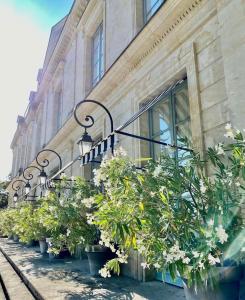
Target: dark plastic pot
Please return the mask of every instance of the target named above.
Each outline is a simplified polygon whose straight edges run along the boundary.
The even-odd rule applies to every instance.
[[[213,290],[208,283],[207,288],[203,286],[198,287],[196,290],[192,287],[187,287],[186,280],[183,281],[185,294],[187,300],[239,300],[240,281],[242,274],[242,268],[238,266],[232,267],[217,267],[217,282]]]
[[[88,257],[89,266],[90,270],[90,275],[93,276],[100,276],[99,271],[104,266],[108,259],[110,259],[110,254],[111,254],[108,248],[104,247],[102,247],[95,245],[97,246],[91,246],[88,252],[87,250],[86,253]]]
[[[47,242],[44,240],[39,240],[40,253],[43,254],[45,254],[47,252],[48,246]]]
[[[14,234],[13,237],[14,242],[19,242],[19,238],[18,235]]]

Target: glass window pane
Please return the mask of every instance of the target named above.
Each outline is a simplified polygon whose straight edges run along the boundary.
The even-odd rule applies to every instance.
[[[178,123],[185,120],[189,118],[189,109],[188,92],[187,87],[185,87],[181,89],[175,92],[177,93],[174,94],[175,100],[175,114],[176,122]]]
[[[145,14],[146,20],[147,22],[150,18],[157,10],[164,1],[165,0],[145,0]]]
[[[169,104],[169,99],[167,99],[163,102],[161,101],[152,108],[152,132],[153,136],[160,136],[163,132],[169,130],[171,119]]]
[[[104,71],[104,62],[103,43],[103,27],[104,26],[100,25],[93,38],[93,43],[92,56],[93,54],[92,61],[92,84],[94,85],[100,80],[103,75]]]

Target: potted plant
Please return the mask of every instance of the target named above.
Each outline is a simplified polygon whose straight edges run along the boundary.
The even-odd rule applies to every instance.
[[[120,251],[118,258],[107,263],[103,270],[104,275],[109,276],[111,269],[119,274],[120,260],[120,255],[127,255],[132,248],[138,250],[143,256],[145,260],[142,265],[145,269],[152,267],[163,272],[169,271],[173,279],[180,275],[186,282],[185,288],[188,299],[214,299],[218,295],[224,299],[237,299],[234,291],[233,296],[223,293],[226,289],[227,283],[238,290],[241,271],[236,257],[244,246],[244,233],[241,219],[240,208],[243,196],[245,173],[245,144],[241,132],[233,130],[229,124],[226,135],[235,139],[231,143],[226,145],[220,144],[208,150],[203,161],[196,152],[183,153],[183,157],[164,154],[158,162],[150,161],[143,171],[139,172],[128,158],[121,154],[102,163],[102,168],[96,173],[96,181],[103,182],[106,194],[98,196],[96,200],[98,208],[94,215],[94,221],[105,234],[105,242],[118,245]],[[205,173],[209,167],[209,178]]]
[[[97,188],[93,185],[79,177],[73,178],[70,180],[64,176],[62,176],[62,180],[56,183],[53,189],[46,198],[48,214],[42,217],[44,226],[49,230],[51,238],[49,252],[58,255],[64,249],[68,249],[72,255],[75,251],[77,246],[81,244],[86,251],[91,269],[91,275],[97,275],[98,273],[95,268],[98,263],[98,257],[94,254],[95,252],[103,257],[107,254],[108,249],[98,244],[98,235],[99,233],[97,227],[91,223],[90,217],[93,210],[93,195],[97,193]],[[103,265],[105,262],[104,258],[101,258]],[[94,259],[91,260],[92,255]]]
[[[7,209],[3,209],[2,208],[0,218],[1,216],[0,225],[0,230],[3,235],[6,236],[15,238],[15,241],[19,241],[18,240],[17,232],[16,232],[14,224],[16,224],[16,222],[18,214],[18,209],[8,208]]]

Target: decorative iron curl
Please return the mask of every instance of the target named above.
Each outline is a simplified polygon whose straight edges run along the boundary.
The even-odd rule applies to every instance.
[[[99,102],[95,100],[87,99],[81,101],[75,106],[74,111],[74,117],[77,123],[82,127],[86,129],[91,127],[93,126],[95,122],[93,117],[89,115],[86,115],[85,120],[87,122],[91,121],[91,124],[85,125],[79,121],[81,120],[78,119],[77,112],[78,108],[84,103],[94,103],[98,105],[104,109],[108,115],[110,120],[111,132],[111,133],[114,131],[113,120],[111,115],[109,111],[104,105]]]
[[[34,176],[33,176],[32,172],[31,174],[29,171],[27,176],[25,173],[28,169],[34,168],[39,170],[40,172],[41,170],[41,169],[35,166],[31,166],[33,165],[30,166],[26,168],[25,169],[23,172],[23,174],[22,174],[25,179],[29,181],[30,180],[32,180]]]
[[[16,191],[16,192],[20,190],[21,186],[20,188],[20,185],[15,186],[17,187],[13,186],[16,184],[14,183],[20,182],[25,184],[27,183],[23,180],[19,179],[20,180],[15,180],[12,184],[12,189]]]
[[[48,159],[45,159],[41,161],[39,159],[40,154],[44,152],[51,152],[55,154],[57,156],[59,160],[59,170],[63,169],[62,168],[62,161],[60,156],[56,151],[49,149],[42,149],[44,150],[39,151],[36,157],[36,161],[39,166],[43,168],[48,166],[50,162]]]

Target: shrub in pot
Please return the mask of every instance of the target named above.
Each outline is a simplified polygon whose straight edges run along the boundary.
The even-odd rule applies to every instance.
[[[16,224],[16,223],[18,216],[18,209],[8,208],[6,209],[1,209],[0,212],[0,229],[1,233],[5,236],[14,237],[12,236],[17,235],[14,224]]]
[[[224,261],[228,259],[235,259],[239,252],[244,249],[244,234],[240,212],[240,207],[243,197],[245,173],[245,144],[242,134],[234,130],[228,124],[226,136],[234,139],[228,145],[218,144],[214,148],[210,148],[202,160],[196,152],[184,153],[182,157],[164,153],[158,162],[149,161],[143,172],[139,172],[128,158],[122,155],[103,162],[101,168],[97,172],[95,180],[104,184],[105,194],[96,197],[98,208],[94,215],[94,223],[98,225],[105,237],[103,243],[118,244],[120,252],[127,254],[132,247],[137,250],[146,258],[141,267],[147,268],[153,267],[162,272],[169,271],[173,279],[179,275],[186,280],[188,288],[196,293],[200,292],[198,299],[202,299],[202,292],[205,287],[213,292],[213,300],[218,287],[222,282],[217,275],[220,266],[224,267]],[[107,263],[103,271],[105,276],[109,275],[111,269],[119,272],[120,262],[118,258]],[[232,267],[239,276],[239,268]],[[209,178],[205,173],[209,167]],[[221,275],[227,272],[222,269]]]
[[[72,181],[68,180],[64,175],[61,181],[56,183],[53,189],[46,198],[48,204],[47,209],[49,213],[44,217],[43,215],[43,224],[50,232],[51,243],[50,244],[49,252],[58,255],[64,248],[69,250],[72,255],[75,251],[78,244],[83,245],[84,249],[88,245],[92,245],[98,243],[98,231],[95,225],[91,224],[90,219],[91,213],[93,210],[92,195],[97,194],[97,189],[92,185],[80,177],[72,178]],[[86,250],[98,249],[91,247]]]

